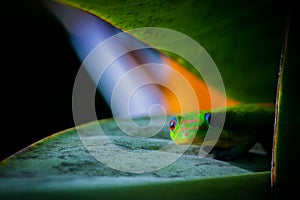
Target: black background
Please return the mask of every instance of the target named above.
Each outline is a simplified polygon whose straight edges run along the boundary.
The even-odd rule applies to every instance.
[[[1,115],[0,160],[4,159],[12,154],[41,139],[52,134],[74,126],[72,115],[72,89],[74,80],[81,63],[71,45],[67,33],[60,23],[47,8],[42,1],[36,0],[14,0],[1,3],[1,70]],[[98,100],[100,107],[98,118],[105,118],[111,116],[110,111],[100,96]]]

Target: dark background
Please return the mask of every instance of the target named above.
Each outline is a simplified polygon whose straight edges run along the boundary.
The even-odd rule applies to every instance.
[[[0,17],[1,27],[1,101],[2,107],[1,111],[0,150],[0,160],[4,159],[12,154],[41,139],[52,134],[74,126],[72,115],[72,90],[75,77],[81,63],[74,51],[69,41],[68,34],[59,22],[46,7],[42,1],[38,0],[15,0],[1,2],[1,15]],[[111,116],[110,111],[99,95],[98,101],[101,106],[97,113],[98,118],[106,118]]]

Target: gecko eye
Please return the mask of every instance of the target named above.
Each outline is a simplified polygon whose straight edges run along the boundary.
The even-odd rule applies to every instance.
[[[170,129],[172,132],[175,128],[176,127],[177,121],[176,117],[173,117],[169,124]]]
[[[211,118],[211,114],[210,113],[206,113],[204,116],[205,120],[208,124],[210,124]]]

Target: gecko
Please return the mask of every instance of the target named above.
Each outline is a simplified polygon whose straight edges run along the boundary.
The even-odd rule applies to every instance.
[[[195,112],[191,112],[176,116],[171,119],[169,123],[170,135],[171,139],[177,144],[192,144],[204,146],[213,146],[213,151],[209,153],[216,159],[230,161],[245,155],[257,142],[261,143],[266,150],[270,152],[272,148],[272,141],[274,129],[275,113],[275,104],[244,103],[210,110],[203,110]],[[210,136],[207,135],[209,129],[210,131]]]

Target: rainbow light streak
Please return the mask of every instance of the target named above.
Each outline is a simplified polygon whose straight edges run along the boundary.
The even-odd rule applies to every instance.
[[[69,33],[71,38],[72,43],[79,57],[84,63],[88,73],[107,102],[110,106],[114,116],[118,118],[129,118],[136,117],[168,114],[173,115],[182,112],[188,112],[202,109],[206,110],[227,105],[233,105],[241,103],[227,97],[223,93],[212,87],[186,69],[176,61],[162,54],[136,39],[128,34],[121,34],[121,37],[113,37],[118,33],[124,33],[110,24],[93,15],[77,9],[52,2],[49,7],[61,22]],[[208,67],[214,64],[208,57],[209,55],[205,53],[198,58],[202,61],[202,67]],[[88,62],[84,62],[86,57],[92,54],[97,56],[89,57]],[[182,78],[189,83],[184,84]],[[132,51],[128,49],[139,49]],[[102,74],[100,81],[99,74]],[[103,45],[108,41],[108,45]],[[212,99],[214,99],[214,103],[212,105]],[[226,102],[222,101],[226,98]]]
[[[157,78],[164,78],[160,71],[149,73],[144,67],[132,73],[125,74],[138,65],[151,62],[156,63],[160,63],[160,58],[158,53],[151,49],[145,49],[119,56],[119,51],[126,50],[127,45],[141,45],[141,42],[129,36],[121,39],[105,49],[105,51],[99,52],[99,56],[94,60],[88,62],[90,66],[85,66],[92,79],[109,105],[114,104],[113,109],[114,117],[123,118],[127,118],[143,116],[148,116],[150,109],[152,114],[162,114],[163,110],[159,109],[151,109],[155,105],[164,105],[165,101],[162,96],[162,92],[156,84],[145,84],[143,83],[156,82]],[[100,43],[114,35],[122,31],[116,28],[95,16],[77,9],[55,3],[51,3],[49,7],[54,14],[59,19],[70,35],[72,43],[82,62],[90,52]],[[108,66],[102,66],[101,63],[105,63],[115,56],[119,58],[115,60]],[[118,85],[118,97],[113,99],[114,102],[111,102],[114,89]],[[98,83],[99,77],[93,76],[105,68],[105,72]],[[132,93],[134,88],[138,89]],[[129,107],[124,109],[128,103]],[[126,100],[130,101],[127,103]]]

